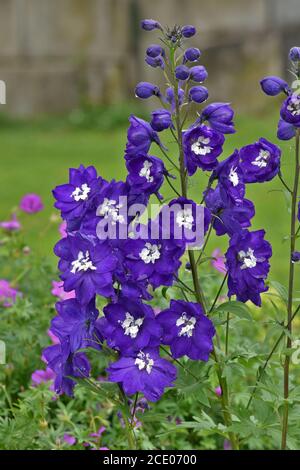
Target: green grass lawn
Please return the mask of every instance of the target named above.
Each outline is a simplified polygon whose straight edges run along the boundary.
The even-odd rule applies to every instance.
[[[50,224],[50,216],[55,213],[51,191],[56,185],[67,181],[69,167],[76,167],[81,163],[85,165],[94,164],[103,178],[124,178],[126,173],[123,158],[123,151],[126,140],[126,128],[121,128],[103,133],[96,130],[89,130],[59,127],[21,126],[3,126],[0,130],[1,151],[0,158],[1,179],[0,192],[0,220],[7,220],[23,194],[34,191],[42,196],[46,209],[38,215],[22,215],[21,218],[30,246],[42,256],[52,256],[52,247],[58,238],[58,222]],[[277,180],[261,185],[248,185],[247,196],[256,203],[256,215],[253,225],[254,229],[262,228],[266,230],[268,239],[272,242],[274,251],[271,278],[285,281],[287,276],[288,252],[288,243],[283,243],[283,239],[287,235],[289,227],[289,217],[286,200],[283,192],[277,191],[282,189],[281,181]],[[239,118],[236,123],[238,132],[234,135],[227,137],[224,156],[228,156],[233,149],[252,142],[262,136],[276,142],[276,115],[272,114],[268,116]],[[282,170],[289,182],[293,169],[293,156],[290,142],[281,144],[283,149]],[[200,200],[204,185],[204,175],[198,172],[191,182],[190,195]],[[209,251],[215,246],[226,247],[226,237],[215,239],[209,247]],[[172,149],[172,145],[167,135],[165,142]],[[166,196],[170,194],[168,188],[161,192]]]

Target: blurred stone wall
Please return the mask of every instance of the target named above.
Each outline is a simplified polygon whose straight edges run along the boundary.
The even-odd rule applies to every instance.
[[[261,105],[261,95],[257,81],[263,76],[269,74],[283,73],[287,65],[285,57],[290,46],[294,44],[300,45],[300,0],[96,0],[0,0],[0,80],[5,80],[7,89],[6,110],[15,115],[27,116],[42,113],[64,112],[78,106],[83,100],[95,103],[114,103],[132,97],[132,86],[141,79],[157,81],[157,75],[152,69],[144,67],[144,50],[149,42],[155,42],[155,35],[144,33],[139,30],[140,18],[156,18],[166,25],[193,23],[198,27],[199,35],[191,40],[191,44],[198,45],[203,52],[202,63],[207,66],[209,73],[208,85],[212,100],[229,100],[239,109],[258,109]]]

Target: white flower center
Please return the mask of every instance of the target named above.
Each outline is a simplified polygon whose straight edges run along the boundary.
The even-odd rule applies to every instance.
[[[146,264],[152,263],[153,265],[160,257],[160,245],[154,244],[147,242],[142,250],[139,254],[140,257],[144,262]]]
[[[189,229],[191,231],[194,220],[194,218],[192,214],[192,210],[190,209],[183,209],[176,214],[176,223],[177,223],[179,227],[183,227]]]
[[[210,142],[210,138],[205,138],[204,136],[200,136],[197,141],[192,144],[191,148],[192,152],[196,154],[197,155],[205,155],[211,153],[212,147],[208,145]]]
[[[265,150],[260,150],[259,154],[252,163],[252,165],[258,166],[259,168],[263,168],[267,167],[268,163],[268,160],[270,156],[270,152]]]
[[[72,198],[77,202],[78,202],[81,200],[83,201],[87,199],[88,197],[89,192],[90,194],[91,188],[85,183],[78,187],[76,188],[71,195]]]
[[[146,178],[146,179],[148,183],[152,183],[154,179],[153,178],[151,175],[151,168],[153,164],[150,161],[146,160],[143,165],[139,173],[139,176],[142,177]]]
[[[236,187],[239,183],[239,178],[237,172],[237,168],[232,167],[228,176],[229,181],[231,182],[234,187]]]
[[[88,250],[84,254],[81,250],[78,254],[78,258],[71,263],[72,267],[71,274],[75,274],[78,272],[84,271],[85,272],[89,270],[93,270],[94,271],[98,269],[95,267],[90,259],[90,255]]]
[[[132,339],[136,338],[140,328],[143,324],[144,318],[140,317],[142,318],[135,319],[130,313],[126,312],[125,316],[125,320],[123,322],[119,321],[124,331],[124,334],[131,337]]]
[[[137,365],[139,370],[143,370],[146,369],[146,371],[149,375],[150,374],[154,365],[154,363],[153,358],[152,360],[149,353],[147,353],[145,354],[144,352],[140,351],[137,356],[135,361],[135,365]]]
[[[243,263],[241,267],[241,270],[255,267],[257,263],[257,259],[254,255],[254,250],[250,248],[248,248],[247,252],[246,252],[242,250],[238,252],[238,258],[241,263]]]
[[[183,336],[192,337],[196,322],[196,318],[192,316],[191,317],[186,314],[184,311],[180,318],[176,321],[176,326],[179,327],[183,326],[182,327],[179,332],[178,335],[179,337]]]
[[[123,223],[125,222],[124,217],[124,216],[119,214],[119,210],[124,206],[121,204],[117,204],[117,200],[111,200],[107,198],[105,198],[102,204],[99,209],[98,214],[106,219],[111,218],[112,222],[113,226],[114,225],[118,222],[122,224]]]
[[[295,116],[299,116],[300,114],[300,96],[296,95],[293,95],[287,108],[291,113],[291,114]]]

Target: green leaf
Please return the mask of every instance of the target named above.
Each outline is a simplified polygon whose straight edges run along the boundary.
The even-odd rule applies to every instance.
[[[270,284],[276,291],[279,295],[279,297],[283,300],[286,305],[288,301],[288,293],[286,287],[284,286],[280,283],[276,281],[271,281]]]
[[[247,320],[252,321],[252,316],[250,312],[249,307],[245,304],[241,302],[237,301],[229,301],[219,305],[216,309],[215,307],[214,312],[228,312],[242,319],[246,319]]]

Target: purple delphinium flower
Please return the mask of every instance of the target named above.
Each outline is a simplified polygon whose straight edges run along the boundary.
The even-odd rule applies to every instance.
[[[201,307],[198,303],[189,302],[177,300],[171,300],[170,307],[162,312],[157,316],[157,320],[162,327],[163,331],[162,340],[163,344],[170,345],[172,356],[178,358],[186,355],[193,360],[197,360],[208,361],[209,356],[213,349],[212,339],[215,333],[215,329],[212,322],[205,316]]]
[[[200,83],[204,82],[207,78],[208,77],[208,73],[205,67],[200,65],[198,66],[194,66],[189,69],[190,73],[190,77],[192,81]]]
[[[82,306],[75,298],[56,303],[56,308],[58,315],[53,318],[51,324],[51,330],[55,336],[59,338],[61,342],[67,338],[70,346],[70,351],[73,353],[80,349],[80,348],[91,347],[99,349],[101,338],[95,327],[95,323],[99,315],[99,313],[95,306],[95,298],[88,305]]]
[[[176,67],[175,71],[175,75],[178,81],[179,80],[183,80],[183,81],[187,80],[190,76],[190,70],[187,66],[183,65],[180,65]]]
[[[300,252],[296,251],[295,250],[292,254],[292,262],[294,263],[298,263],[300,260]]]
[[[240,158],[240,167],[243,173],[243,179],[245,183],[252,183],[269,181],[275,177],[278,173],[280,168],[280,162],[281,152],[280,148],[263,138],[260,138],[258,142],[241,148],[239,152]]]
[[[215,388],[215,392],[218,397],[221,397],[222,395],[222,388],[219,386]]]
[[[135,96],[141,99],[147,99],[153,96],[160,96],[160,91],[159,87],[151,83],[147,82],[140,82],[136,85],[135,92]]]
[[[70,347],[68,341],[63,341],[63,344],[53,345],[48,347],[43,351],[43,355],[49,367],[54,371],[55,375],[54,389],[57,394],[65,393],[70,396],[73,396],[73,390],[76,383],[71,377],[78,378],[87,378],[90,374],[90,365],[85,353],[80,353],[70,354]]]
[[[166,172],[163,161],[158,158],[153,156],[145,156],[141,155],[131,159],[126,162],[126,166],[128,171],[127,182],[130,187],[133,194],[135,193],[139,194],[140,193],[152,194],[157,192],[163,183],[164,179],[164,175]]]
[[[75,230],[79,228],[82,219],[86,212],[90,209],[93,204],[95,195],[103,183],[102,178],[98,177],[97,174],[96,169],[92,166],[86,168],[82,165],[77,169],[71,168],[69,171],[69,183],[58,186],[53,190],[53,194],[56,200],[54,206],[61,211],[62,218],[66,220],[70,230]]]
[[[282,119],[287,122],[294,125],[296,127],[300,127],[300,95],[296,93],[294,93],[291,95],[283,102],[280,113]]]
[[[8,221],[4,221],[0,222],[0,228],[4,228],[3,229],[8,231],[9,232],[17,231],[21,229],[21,225],[17,218],[16,214],[12,214],[11,218],[12,219]]]
[[[24,212],[30,214],[36,213],[42,211],[44,207],[40,196],[36,194],[32,193],[24,196],[21,200],[20,205],[20,209]]]
[[[120,256],[120,269],[114,273],[114,277],[116,281],[119,285],[119,294],[122,294],[122,296],[134,299],[138,299],[151,300],[152,298],[151,294],[147,291],[148,285],[147,279],[141,279],[137,280],[130,272],[124,269],[124,257]],[[121,252],[119,251],[119,256]]]
[[[244,302],[250,300],[256,305],[260,306],[261,302],[260,293],[269,290],[265,283],[270,268],[269,259],[272,255],[272,249],[270,243],[264,240],[265,231],[261,230],[250,232],[247,229],[242,231],[231,236],[229,247],[226,255],[226,264],[228,271],[228,297],[236,295],[237,300]]]
[[[149,45],[146,51],[146,54],[150,57],[154,58],[158,56],[164,56],[165,54],[165,52],[161,45],[156,44],[153,44]]]
[[[234,112],[228,103],[212,103],[205,108],[202,112],[199,119],[201,123],[207,121],[213,129],[220,132],[224,134],[231,133],[235,132],[233,120]]]
[[[289,52],[289,58],[292,62],[296,62],[296,63],[300,61],[300,47],[292,47]]]
[[[293,138],[296,134],[296,129],[294,125],[290,123],[286,122],[282,119],[280,117],[278,124],[277,135],[278,139],[283,140],[289,140]]]
[[[155,131],[160,132],[167,129],[171,127],[173,127],[172,117],[170,111],[169,111],[165,109],[157,109],[151,113],[152,118],[151,121],[151,126]]]
[[[200,86],[193,86],[195,87],[191,87],[189,91],[189,98],[190,100],[200,104],[208,99],[208,91],[206,87]]]
[[[134,216],[130,214],[130,209],[133,205],[138,204],[141,211],[148,203],[149,195],[143,192],[139,193],[127,182],[113,180],[110,182],[105,182],[97,194],[94,203],[96,208],[86,213],[81,223],[80,230],[86,236],[97,237],[101,240],[107,240],[109,231],[112,230],[115,232],[114,239],[110,238],[109,242],[113,245],[117,241],[127,236],[128,225]],[[127,161],[136,157],[132,156],[125,159]]]
[[[61,278],[64,282],[64,289],[68,292],[75,290],[77,299],[82,303],[87,304],[97,294],[108,297],[114,294],[112,283],[112,275],[117,263],[117,259],[113,254],[110,246],[107,242],[101,243],[90,238],[85,238],[79,233],[59,241],[54,248],[55,254],[60,257],[59,268],[61,272]]]
[[[225,256],[224,256],[219,248],[216,248],[212,253],[212,259],[211,263],[212,267],[222,274],[226,273],[227,270],[225,264]]]
[[[196,28],[192,25],[186,25],[181,28],[182,37],[189,38],[195,35],[196,33]]]
[[[8,281],[4,279],[0,279],[0,306],[5,307],[7,308],[12,306],[16,301],[17,297],[22,295],[18,290],[13,287],[12,286]]]
[[[198,125],[183,132],[183,145],[185,164],[190,176],[194,174],[198,167],[204,170],[213,170],[218,164],[217,158],[222,152],[222,146],[224,142],[224,137],[223,135],[204,125]]]
[[[106,222],[109,225],[116,226],[121,225],[125,226],[127,222],[126,220],[127,214],[125,205],[126,201],[129,205],[129,188],[127,184],[122,181],[115,182],[113,179],[112,181],[105,184],[98,193],[95,199],[97,210],[87,214],[87,215],[81,227],[85,233],[95,235],[97,225],[101,220]],[[125,197],[127,200],[121,200]]]
[[[184,249],[186,244],[192,244],[197,242],[197,235],[199,236],[202,230],[203,237],[208,230],[211,219],[210,211],[206,207],[198,205],[192,200],[183,197],[179,197],[170,201],[167,206],[164,206],[158,215],[156,220],[159,224],[160,232],[160,238],[166,238],[171,240],[178,244],[178,246],[182,245]]]
[[[165,68],[165,62],[162,56],[153,57],[147,56],[145,58],[145,62],[150,66],[154,68],[160,67],[163,71]],[[136,96],[143,99],[143,95],[140,90],[137,89],[136,92]]]
[[[219,183],[221,196],[225,199],[228,197],[233,201],[237,203],[242,203],[242,200],[245,194],[245,186],[243,178],[243,173],[240,167],[239,162],[240,159],[238,150],[235,150],[233,154],[229,157],[218,164],[211,177],[211,181],[218,178]]]
[[[145,239],[137,238],[126,240],[122,248],[124,255],[124,264],[136,280],[146,280],[155,288],[164,285],[173,285],[174,277],[177,273],[181,263],[180,259],[184,251],[184,247],[175,241],[149,237]],[[144,231],[148,230],[147,226]]]
[[[220,184],[214,189],[210,188],[204,193],[206,205],[214,217],[212,223],[217,235],[220,236],[226,233],[231,236],[236,232],[240,231],[244,228],[251,226],[251,220],[255,214],[255,208],[253,203],[247,199],[243,199],[239,202],[234,202],[230,196],[224,190]]]
[[[187,49],[186,49],[184,53],[184,57],[183,61],[184,63],[188,61],[191,62],[195,62],[200,58],[201,54],[200,50],[198,48],[192,47]]]
[[[146,31],[151,31],[157,29],[163,30],[162,29],[162,27],[158,21],[151,19],[145,19],[141,21],[141,28],[145,30]]]
[[[129,396],[139,392],[143,393],[146,399],[152,402],[159,400],[163,393],[166,387],[172,387],[177,375],[176,368],[169,362],[159,356],[158,348],[154,349],[147,349],[136,352],[129,356],[123,356],[117,361],[111,364],[107,370],[109,374],[109,381],[114,382],[121,383],[125,393]]]
[[[153,347],[158,346],[160,342],[161,330],[160,326],[155,319],[153,308],[139,301],[121,297],[117,303],[112,303],[106,306],[103,310],[105,317],[101,318],[98,323],[100,330],[110,347],[117,348],[123,354],[128,353],[149,347]]]
[[[260,83],[261,87],[264,92],[265,93],[270,96],[275,96],[281,93],[282,92],[287,93],[289,89],[287,82],[279,77],[273,76],[268,76],[261,80]]]
[[[156,131],[155,132],[148,122],[133,115],[129,117],[130,125],[128,129],[127,138],[126,153],[125,158],[127,159],[133,156],[136,156],[141,153],[147,154],[153,141],[154,142],[161,147],[162,145]]]

